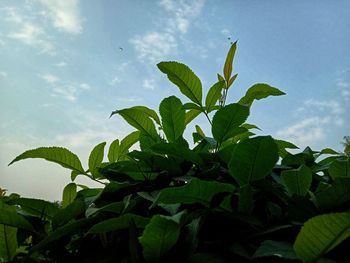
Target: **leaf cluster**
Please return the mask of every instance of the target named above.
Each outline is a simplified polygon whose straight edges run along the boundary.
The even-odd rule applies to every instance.
[[[267,84],[256,84],[249,88],[244,96],[235,103],[226,104],[227,95],[238,74],[232,75],[234,57],[237,45],[236,41],[231,46],[225,62],[222,75],[218,74],[218,81],[210,87],[204,99],[201,81],[188,66],[175,62],[160,62],[158,67],[189,101],[183,103],[180,98],[170,96],[161,101],[158,112],[145,106],[137,106],[113,111],[111,116],[118,114],[136,130],[121,140],[117,139],[110,144],[107,152],[105,142],[98,144],[90,153],[87,170],[83,167],[78,157],[67,149],[58,147],[44,147],[26,151],[14,159],[10,164],[28,158],[41,158],[71,170],[71,182],[63,190],[62,201],[54,203],[43,200],[22,197],[16,194],[0,195],[0,262],[221,262],[346,262],[350,260],[347,250],[350,233],[350,159],[330,149],[315,151],[308,148],[297,153],[290,153],[291,149],[298,149],[294,144],[267,136],[257,136],[253,131],[260,128],[247,122],[253,102],[267,97],[285,95],[282,91]],[[188,125],[200,114],[206,116],[211,128],[211,134],[207,135],[196,124],[191,143],[182,136]],[[76,176],[84,176],[101,183],[101,188],[89,188],[75,182]],[[137,143],[140,149],[132,150]]]

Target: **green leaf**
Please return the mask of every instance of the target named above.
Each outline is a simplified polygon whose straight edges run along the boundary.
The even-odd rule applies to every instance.
[[[346,213],[336,213],[321,215],[312,218],[305,223],[298,235],[294,244],[294,249],[298,257],[305,263],[314,262],[323,255],[324,255],[350,236],[350,213],[348,212]]]
[[[185,121],[185,125],[189,124],[192,120],[196,118],[201,112],[201,111],[196,109],[192,109],[186,112]]]
[[[237,78],[238,74],[235,74],[235,75],[231,77],[227,84],[226,90],[227,89],[232,85],[236,78]]]
[[[155,203],[156,204],[162,203],[163,204],[171,204],[175,203],[188,204],[199,203],[209,207],[212,199],[216,194],[221,193],[233,193],[235,188],[232,184],[222,183],[214,181],[206,181],[194,178],[184,186],[178,187],[166,188],[160,191]]]
[[[137,228],[144,228],[149,223],[149,219],[138,215],[132,214],[125,214],[118,217],[105,220],[96,224],[90,228],[89,233],[101,233],[119,230],[129,228],[129,224],[131,220],[133,220]]]
[[[96,178],[98,173],[97,169],[98,169],[101,164],[103,160],[104,154],[104,150],[106,143],[106,141],[95,146],[93,150],[91,152],[89,157],[88,162],[89,169],[94,178]]]
[[[265,98],[269,96],[276,96],[285,95],[285,93],[276,88],[273,87],[267,84],[258,83],[249,88],[245,95],[245,96],[242,97],[238,103],[242,105],[252,106],[251,105],[254,100],[259,100]]]
[[[210,88],[206,97],[205,105],[208,113],[214,110],[217,102],[221,97],[222,95],[221,93],[225,83],[224,81],[220,81],[216,83]]]
[[[120,141],[117,139],[112,142],[109,148],[108,157],[110,163],[114,162],[119,160],[128,153],[129,150],[131,146],[138,142],[140,134],[140,131],[134,131],[128,135],[122,140]]]
[[[240,212],[250,214],[254,207],[254,202],[253,195],[254,195],[252,186],[248,184],[239,188],[238,210]]]
[[[339,153],[334,150],[330,148],[326,148],[320,151],[322,152],[319,153],[323,154],[338,155]]]
[[[254,129],[262,130],[257,126],[253,124],[245,123],[241,125],[241,127],[246,128],[247,130]]]
[[[34,228],[33,227],[25,218],[17,213],[17,212],[4,208],[4,206],[1,206],[0,209],[0,226],[1,224],[3,225],[10,226],[23,229],[29,230],[34,232]]]
[[[80,199],[76,199],[78,200],[75,200],[64,208],[59,210],[59,212],[53,217],[52,221],[52,225],[54,229],[55,229],[67,223],[71,220],[85,213],[85,202]]]
[[[229,171],[232,176],[236,179],[241,186],[263,178],[269,174],[278,160],[278,151],[277,146],[272,137],[268,136],[261,136],[250,139],[247,139],[240,142],[233,150],[232,156],[229,165]]]
[[[126,109],[118,110],[113,112],[112,115],[117,114],[118,114],[123,117],[125,121],[126,121],[132,126],[141,132],[156,140],[159,140],[159,136],[157,133],[155,126],[153,122],[149,117],[149,116],[142,111],[134,108],[128,108]]]
[[[290,195],[296,194],[297,195],[305,196],[308,192],[311,186],[312,180],[312,173],[311,169],[304,165],[301,165],[298,169],[294,169],[290,170],[282,171],[281,176],[283,184],[285,185]]]
[[[18,247],[17,240],[17,228],[12,226],[5,225],[0,223],[0,262],[4,261],[5,262],[11,261],[16,253],[17,247]],[[9,206],[1,202],[0,203],[0,217],[1,219],[1,215],[5,210],[8,212],[12,213],[16,213],[16,210],[14,206]]]
[[[174,142],[180,137],[181,137],[185,129],[185,111],[181,102],[178,98],[174,96],[169,96],[171,97],[166,98],[160,103],[159,110],[161,117],[163,130],[169,142]]]
[[[285,242],[268,240],[264,240],[266,241],[263,241],[260,247],[258,248],[253,256],[253,258],[266,257],[275,257],[292,260],[297,260],[298,258],[295,253],[292,244]]]
[[[224,76],[226,81],[229,82],[232,72],[232,66],[234,57],[236,50],[237,45],[237,41],[236,40],[231,46],[227,55],[226,60],[224,66],[224,71],[223,69]]]
[[[202,106],[202,85],[200,80],[193,72],[189,67],[181,63],[173,62],[161,62],[157,64],[157,65],[160,70],[167,75],[168,79],[172,82],[177,86],[178,86],[181,92],[192,101],[198,105]]]
[[[118,158],[120,154],[120,144],[119,139],[115,139],[110,145],[108,153],[108,159],[110,163],[115,162]]]
[[[147,262],[161,262],[163,257],[176,243],[179,237],[180,233],[180,226],[174,221],[172,219],[166,218],[160,215],[154,215],[151,220],[144,230],[142,235],[139,239],[143,249],[143,255]]]
[[[349,177],[350,179],[350,159],[345,159],[347,160],[336,160],[333,162],[332,163],[329,168],[328,171],[331,177],[334,179],[338,177]]]
[[[286,149],[300,149],[297,146],[290,142],[282,140],[279,140],[275,139],[275,143],[277,144],[279,150],[279,154],[283,159],[288,153]]]
[[[75,183],[68,183],[70,184],[66,185],[63,191],[62,200],[62,207],[64,208],[66,207],[73,202],[77,194],[77,187]]]
[[[151,147],[152,151],[153,151],[159,154],[165,154],[169,156],[172,156],[184,159],[192,162],[196,164],[201,165],[204,163],[197,153],[182,145],[183,144],[173,143],[159,143],[157,144],[156,144]]]
[[[339,177],[334,180],[333,184],[323,190],[322,190],[315,195],[315,199],[318,207],[323,209],[327,209],[336,207],[350,200],[350,177]]]
[[[182,108],[186,110],[196,109],[197,110],[202,111],[202,110],[201,106],[198,106],[197,104],[190,102],[183,104]]]
[[[84,174],[85,173],[80,161],[78,157],[67,149],[59,147],[40,147],[40,148],[29,150],[16,157],[9,165],[10,165],[17,161],[29,158],[41,158],[58,164],[64,167]]]
[[[20,210],[25,213],[30,215],[33,216],[39,217],[44,219],[49,218],[47,219],[52,219],[59,210],[58,206],[50,202],[44,200],[28,198],[17,198],[19,199],[14,199],[9,201],[8,203],[12,205],[16,205],[19,206]]]
[[[16,253],[17,247],[18,249],[17,238],[17,228],[8,226],[1,224],[0,225],[0,262],[9,262],[12,260]]]
[[[243,124],[249,115],[249,108],[245,106],[234,103],[235,104],[230,104],[218,110],[215,114],[213,118],[212,125],[212,133],[214,138],[220,143],[224,141],[229,138],[236,129],[242,124]]]
[[[158,114],[154,110],[149,108],[145,106],[133,106],[132,109],[136,109],[141,111],[145,113],[145,114],[151,118],[159,125],[161,125],[161,124]]]

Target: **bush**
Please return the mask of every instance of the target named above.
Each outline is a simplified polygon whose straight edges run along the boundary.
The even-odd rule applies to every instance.
[[[71,183],[64,188],[62,202],[56,203],[36,199],[24,198],[16,194],[6,196],[2,190],[0,200],[0,261],[19,262],[298,262],[349,262],[350,211],[350,163],[349,158],[330,149],[315,151],[308,148],[294,155],[287,150],[297,148],[294,144],[267,136],[257,136],[251,131],[259,127],[246,123],[253,102],[267,97],[285,95],[278,89],[262,83],[253,85],[237,103],[226,104],[227,93],[237,77],[232,74],[232,66],[237,44],[232,43],[223,68],[223,75],[218,75],[218,82],[211,87],[203,102],[201,81],[186,65],[175,62],[161,62],[157,66],[180,90],[190,101],[185,103],[175,96],[166,97],[160,104],[159,113],[144,106],[138,106],[114,111],[111,115],[118,114],[136,130],[121,140],[117,139],[110,144],[107,156],[109,161],[103,162],[106,142],[96,145],[90,155],[86,171],[77,156],[65,148],[55,147],[44,147],[24,152],[9,164],[28,158],[43,158],[71,170]],[[197,124],[193,133],[193,148],[183,136],[186,126],[203,113],[210,123],[212,135],[206,135]],[[88,188],[74,183],[76,176],[86,176],[103,184],[104,188]],[[129,150],[137,142],[140,150]]]

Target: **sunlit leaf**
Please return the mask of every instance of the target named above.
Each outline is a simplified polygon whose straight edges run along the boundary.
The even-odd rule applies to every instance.
[[[145,106],[134,106],[131,108],[139,110],[143,112],[151,118],[159,125],[161,125],[161,124],[158,114],[154,110],[149,108]]]
[[[276,88],[273,87],[267,84],[258,83],[249,88],[245,95],[240,99],[239,104],[244,105],[251,106],[254,100],[259,100],[265,98],[269,96],[276,96],[285,95],[285,93]]]
[[[350,213],[348,212],[346,213],[336,213],[321,215],[312,218],[305,223],[298,235],[294,244],[294,249],[298,257],[305,263],[309,263],[314,262],[323,255],[327,253],[338,245],[350,236]]]
[[[169,80],[179,87],[180,91],[193,102],[199,105],[202,105],[202,85],[200,80],[193,72],[189,67],[181,63],[175,62],[161,62],[157,64],[157,65],[160,70],[167,75]]]
[[[169,142],[173,142],[177,140],[183,133],[185,129],[185,111],[181,102],[178,98],[174,96],[169,96],[171,97],[166,98],[160,103],[159,110],[161,117],[162,124],[163,130]]]
[[[226,81],[229,82],[231,75],[232,71],[232,67],[233,61],[237,46],[237,42],[236,40],[231,46],[227,55],[226,60],[224,66],[224,71],[223,69],[224,76]]]
[[[59,147],[40,147],[40,148],[29,150],[16,157],[9,165],[10,165],[17,161],[29,158],[41,158],[46,160],[52,162],[56,163],[66,168],[68,168],[84,174],[84,170],[78,157],[67,149]]]
[[[101,164],[103,160],[104,154],[104,150],[106,143],[106,141],[95,146],[93,150],[91,152],[88,161],[88,162],[89,169],[94,178],[98,177],[95,175],[99,172],[97,170]]]
[[[70,184],[66,185],[63,191],[62,198],[62,207],[64,208],[68,206],[69,204],[73,202],[77,194],[77,187],[75,183],[68,183]]]
[[[192,109],[186,112],[185,121],[185,125],[189,124],[192,120],[196,118],[201,112],[201,111],[196,109]]]
[[[223,93],[221,93],[225,83],[224,81],[220,81],[216,83],[209,89],[207,96],[206,95],[205,105],[207,112],[212,112],[210,111],[214,110],[214,107],[219,99],[221,98],[222,94]]]

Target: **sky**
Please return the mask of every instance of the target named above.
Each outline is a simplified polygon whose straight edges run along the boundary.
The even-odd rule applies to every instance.
[[[60,200],[63,187],[71,181],[69,171],[57,165],[38,159],[25,160],[8,166],[9,162],[24,151],[43,146],[63,146],[77,154],[86,168],[88,155],[96,144],[106,141],[108,146],[115,138],[122,138],[134,129],[118,116],[108,117],[113,110],[139,105],[144,105],[157,110],[161,99],[173,95],[178,96],[184,102],[188,101],[155,65],[161,61],[178,61],[187,65],[200,77],[205,93],[216,80],[216,73],[221,73],[226,54],[232,41],[239,40],[233,70],[239,75],[228,96],[228,103],[236,102],[254,83],[266,83],[285,92],[286,96],[268,98],[254,103],[248,121],[260,127],[259,135],[271,134],[275,138],[291,141],[302,149],[308,145],[316,151],[328,147],[342,152],[341,142],[344,135],[350,135],[350,1],[344,0],[303,1],[257,0],[229,0],[225,1],[185,0],[118,0],[92,1],[70,0],[0,0],[0,187],[11,193],[18,193],[26,197]],[[204,118],[199,118],[195,121],[210,135],[210,128]],[[95,187],[101,187],[78,176],[77,182]],[[192,125],[186,131],[186,138],[191,141]]]

